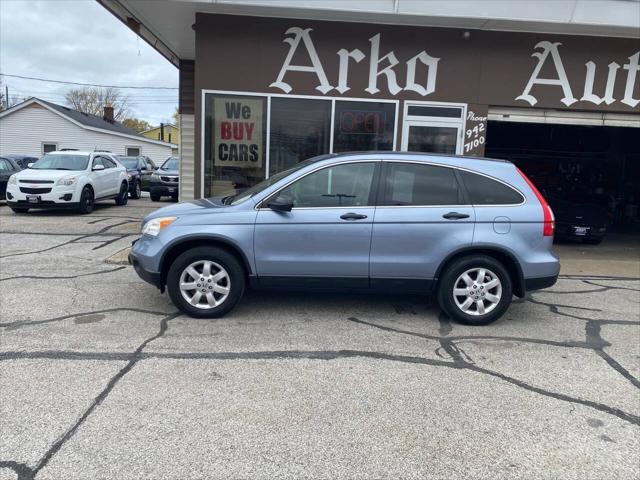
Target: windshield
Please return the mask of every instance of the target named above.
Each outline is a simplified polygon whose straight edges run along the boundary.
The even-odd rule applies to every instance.
[[[239,194],[225,199],[225,203],[235,205],[243,202],[269,187],[292,173],[316,161],[315,159],[311,159],[299,163],[294,167],[269,177],[261,182]]]
[[[34,163],[31,167],[33,169],[69,170],[85,170],[88,165],[89,155],[69,154],[45,154],[41,159]]]
[[[137,169],[138,164],[138,160],[137,157],[118,157],[119,162],[128,169]]]
[[[178,170],[179,168],[179,159],[176,157],[169,157],[160,168],[163,170]]]

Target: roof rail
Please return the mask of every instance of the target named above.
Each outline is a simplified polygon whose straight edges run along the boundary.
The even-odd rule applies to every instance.
[[[76,148],[63,148],[61,149],[57,150],[59,151],[78,151],[78,149]]]

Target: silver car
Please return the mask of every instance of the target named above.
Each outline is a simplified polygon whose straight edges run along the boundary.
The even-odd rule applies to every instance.
[[[530,181],[510,162],[489,159],[393,152],[369,152],[325,155],[302,162],[294,168],[271,177],[240,194],[192,201],[162,208],[144,219],[141,237],[133,245],[129,260],[141,278],[168,292],[173,302],[184,312],[194,317],[219,317],[230,311],[242,297],[245,287],[345,291],[373,291],[387,293],[435,294],[442,309],[451,317],[466,324],[483,325],[498,319],[508,308],[514,295],[522,297],[528,291],[548,287],[556,282],[561,265],[552,250],[554,223],[552,210]]]

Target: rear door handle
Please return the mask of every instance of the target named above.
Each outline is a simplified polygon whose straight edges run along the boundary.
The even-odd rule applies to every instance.
[[[367,218],[367,215],[359,214],[351,212],[344,214],[339,217],[344,220],[359,220]]]
[[[457,220],[462,219],[469,218],[469,216],[470,215],[457,212],[450,212],[448,213],[443,215],[443,218],[450,220]]]

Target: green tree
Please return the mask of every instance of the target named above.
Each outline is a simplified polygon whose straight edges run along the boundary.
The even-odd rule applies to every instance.
[[[124,126],[132,129],[139,133],[148,130],[152,128],[151,124],[144,120],[133,118],[126,118],[121,122]]]

